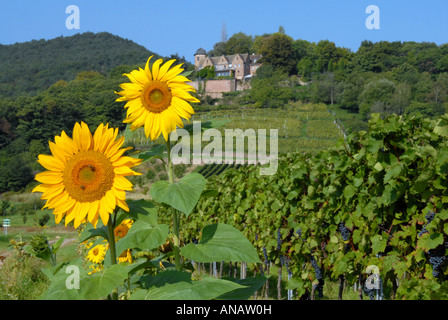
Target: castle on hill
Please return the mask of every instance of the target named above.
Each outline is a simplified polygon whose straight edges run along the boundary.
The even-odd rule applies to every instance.
[[[196,69],[199,70],[208,66],[214,66],[216,77],[225,76],[229,76],[238,80],[244,80],[250,78],[255,75],[256,71],[261,64],[258,62],[262,55],[249,54],[245,53],[245,54],[224,55],[215,57],[209,57],[203,48],[199,48],[194,55],[194,61]]]

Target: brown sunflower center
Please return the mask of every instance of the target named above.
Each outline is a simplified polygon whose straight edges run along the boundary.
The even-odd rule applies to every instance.
[[[149,112],[158,113],[162,112],[169,107],[171,103],[172,95],[170,89],[167,84],[159,81],[150,81],[145,87],[143,91],[142,98],[142,102],[145,107]]]
[[[67,163],[63,176],[63,182],[66,190],[72,198],[80,202],[92,202],[96,200],[100,200],[112,187],[115,176],[114,169],[109,159],[102,152],[91,150],[82,151],[73,156]]]

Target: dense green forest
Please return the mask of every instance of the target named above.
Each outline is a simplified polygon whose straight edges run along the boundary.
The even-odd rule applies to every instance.
[[[370,118],[370,113],[395,114],[413,114],[418,112],[427,117],[433,117],[446,112],[448,103],[448,44],[438,45],[431,43],[401,42],[362,42],[357,52],[336,46],[334,42],[323,40],[315,43],[300,39],[294,40],[280,28],[279,32],[257,36],[236,33],[225,42],[217,42],[208,55],[243,53],[257,53],[262,55],[262,65],[251,82],[251,89],[244,92],[235,92],[218,102],[204,97],[202,104],[195,107],[198,111],[213,107],[219,109],[227,103],[246,108],[259,107],[278,108],[295,101],[322,103],[334,106],[366,121]],[[106,33],[84,33],[73,36],[0,46],[0,143],[0,192],[22,190],[33,180],[34,173],[42,169],[36,160],[38,154],[49,152],[47,143],[63,130],[70,135],[75,121],[84,121],[94,128],[101,122],[123,129],[124,110],[122,103],[115,102],[118,85],[128,80],[121,75],[143,65],[150,55],[160,56],[131,41]],[[169,58],[175,58],[186,64],[186,70],[193,70],[193,65],[174,53]],[[350,130],[366,129],[366,122],[360,121],[351,126]],[[189,77],[196,78],[198,74],[193,74]]]
[[[91,70],[107,75],[114,67],[124,64],[138,64],[147,59],[151,55],[160,56],[133,42],[105,32],[95,34],[90,32],[67,37],[60,37],[49,40],[44,39],[10,45],[0,45],[0,96],[33,96],[52,85],[59,80],[64,80],[68,81],[74,79],[77,73],[84,71]]]

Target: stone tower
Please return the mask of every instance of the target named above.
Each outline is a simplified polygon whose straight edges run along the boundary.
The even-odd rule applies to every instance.
[[[199,69],[199,67],[202,63],[206,56],[206,52],[203,48],[199,48],[194,55],[194,62],[196,69]]]

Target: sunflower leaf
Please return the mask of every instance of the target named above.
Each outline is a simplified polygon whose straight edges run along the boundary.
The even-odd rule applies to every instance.
[[[130,210],[128,214],[130,216],[136,220],[142,220],[148,223],[153,226],[158,226],[158,218],[157,209],[156,205],[152,202],[144,199],[134,200],[129,199],[127,202]]]
[[[190,71],[186,71],[178,75],[181,76],[187,77],[190,76],[193,72],[194,70],[188,70]]]
[[[157,158],[163,161],[164,161],[163,156],[165,150],[165,146],[163,145],[159,145],[154,147],[153,147],[149,150],[139,153],[138,156],[139,159],[143,159],[143,162],[148,161],[154,158]]]
[[[231,281],[207,277],[197,281],[192,281],[190,276],[186,277],[185,274],[178,271],[166,271],[157,276],[157,279],[154,279],[149,290],[136,290],[131,296],[131,300],[185,300],[185,296],[190,300],[211,300],[230,292],[245,288],[245,286]]]
[[[108,240],[108,231],[106,226],[103,226],[95,228],[89,223],[88,223],[81,233],[80,237],[79,238],[78,243],[81,243],[94,237],[100,236],[107,240]]]
[[[240,231],[229,225],[221,223],[205,226],[202,231],[202,238],[198,244],[190,243],[181,248],[181,254],[186,258],[194,261],[206,263],[218,261],[239,261],[253,263],[257,263],[261,262],[257,253],[253,246]]]
[[[190,214],[196,205],[206,185],[206,180],[201,174],[195,173],[190,173],[182,178],[181,180],[175,183],[170,183],[167,181],[158,181],[153,184],[151,188],[151,195],[154,200],[161,203],[164,203],[182,212],[187,216]]]
[[[116,245],[116,251],[118,256],[127,249],[138,248],[145,250],[150,250],[156,248],[165,243],[168,235],[169,229],[168,225],[161,224],[154,226],[145,221],[141,220],[137,220],[132,226],[129,230],[126,236],[118,241]],[[105,261],[108,260],[106,256]]]

